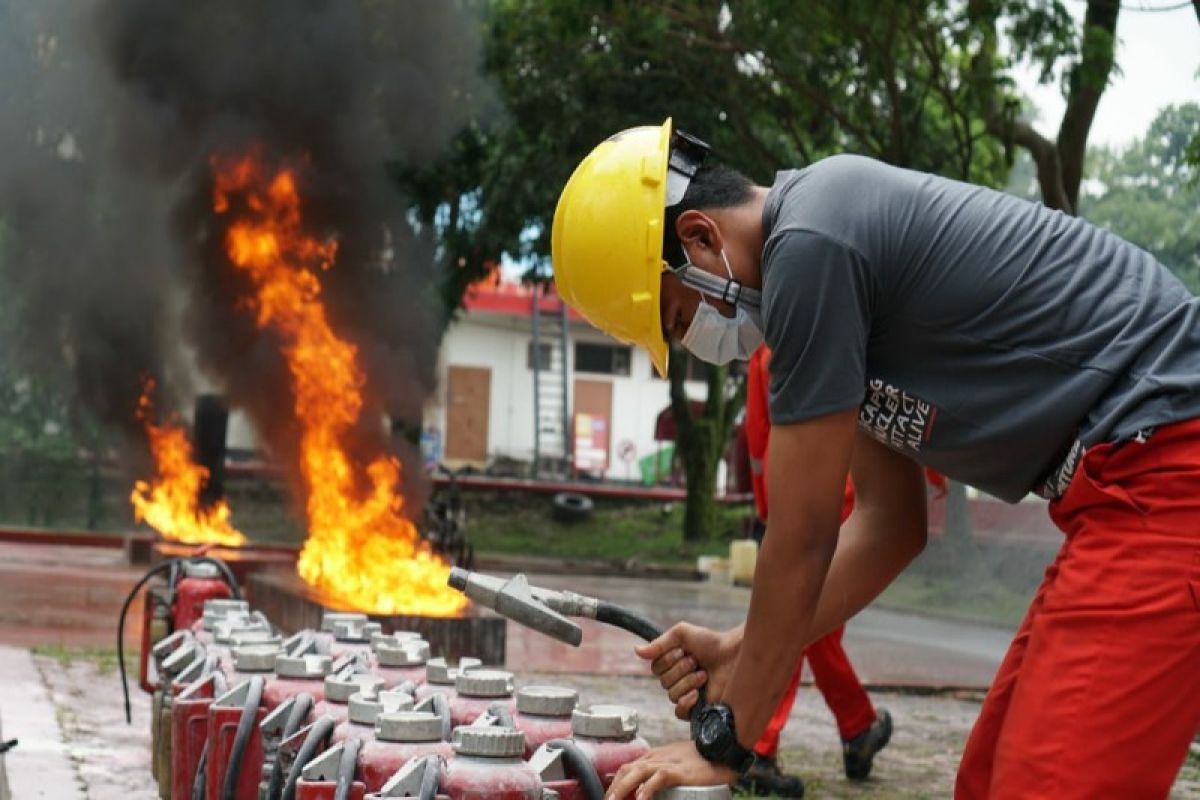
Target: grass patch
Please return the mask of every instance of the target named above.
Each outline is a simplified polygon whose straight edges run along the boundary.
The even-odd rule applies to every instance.
[[[53,659],[64,669],[68,669],[75,663],[79,661],[90,661],[99,675],[104,676],[114,673],[118,667],[116,648],[94,647],[69,647],[58,644],[43,644],[32,647],[30,652],[35,655]],[[127,652],[127,663],[130,656]]]
[[[562,558],[684,565],[693,565],[699,555],[727,555],[730,541],[740,534],[742,522],[747,513],[745,507],[719,508],[717,529],[704,541],[684,542],[682,532],[683,504],[598,504],[596,511],[588,520],[567,524],[552,519],[552,502],[550,496],[478,497],[471,495],[468,499],[468,532],[477,554],[531,555]]]

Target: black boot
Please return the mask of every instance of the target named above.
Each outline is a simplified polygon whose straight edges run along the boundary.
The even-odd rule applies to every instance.
[[[757,796],[773,796],[781,798],[804,798],[804,783],[799,777],[782,773],[776,760],[760,756],[744,777],[738,781],[738,788]]]
[[[892,720],[888,711],[881,709],[876,719],[867,730],[852,739],[843,741],[844,768],[847,778],[854,780],[864,780],[869,777],[874,756],[889,743],[892,732]]]

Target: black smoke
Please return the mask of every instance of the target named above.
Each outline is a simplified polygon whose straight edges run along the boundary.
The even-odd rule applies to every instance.
[[[409,225],[404,201],[388,177],[388,163],[419,164],[435,156],[461,122],[474,74],[477,24],[470,5],[444,0],[0,0],[0,264],[10,312],[5,324],[27,366],[55,365],[69,375],[76,402],[104,424],[136,429],[133,412],[142,374],[156,376],[168,402],[186,403],[192,392],[183,363],[190,357],[236,408],[246,409],[272,452],[285,461],[294,445],[289,382],[276,340],[257,330],[240,299],[247,287],[224,260],[222,223],[211,211],[211,159],[255,150],[275,164],[300,164],[306,226],[340,242],[336,266],[321,277],[334,329],[356,343],[368,377],[364,440],[374,447],[383,414],[413,422],[433,387],[439,317],[432,253]]]

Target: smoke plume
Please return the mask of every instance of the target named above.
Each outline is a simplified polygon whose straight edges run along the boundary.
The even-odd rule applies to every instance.
[[[182,403],[191,397],[181,356],[189,351],[207,377],[252,418],[274,455],[286,460],[292,449],[289,379],[276,342],[258,330],[239,299],[245,289],[224,257],[222,224],[212,215],[211,159],[254,151],[280,163],[299,164],[306,228],[339,240],[337,266],[321,277],[334,329],[357,344],[368,380],[364,438],[378,438],[382,414],[414,421],[433,386],[438,323],[431,252],[413,233],[386,164],[418,164],[434,156],[458,127],[474,66],[476,27],[471,9],[451,0],[76,0],[0,0],[0,258],[17,348],[28,365],[65,364],[77,402],[102,423],[132,429],[141,375],[150,373]]]

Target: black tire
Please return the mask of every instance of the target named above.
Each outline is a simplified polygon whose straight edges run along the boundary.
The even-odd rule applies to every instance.
[[[566,523],[575,523],[589,519],[594,511],[594,504],[590,497],[579,493],[569,492],[563,492],[555,495],[553,499],[553,518],[558,521]]]

